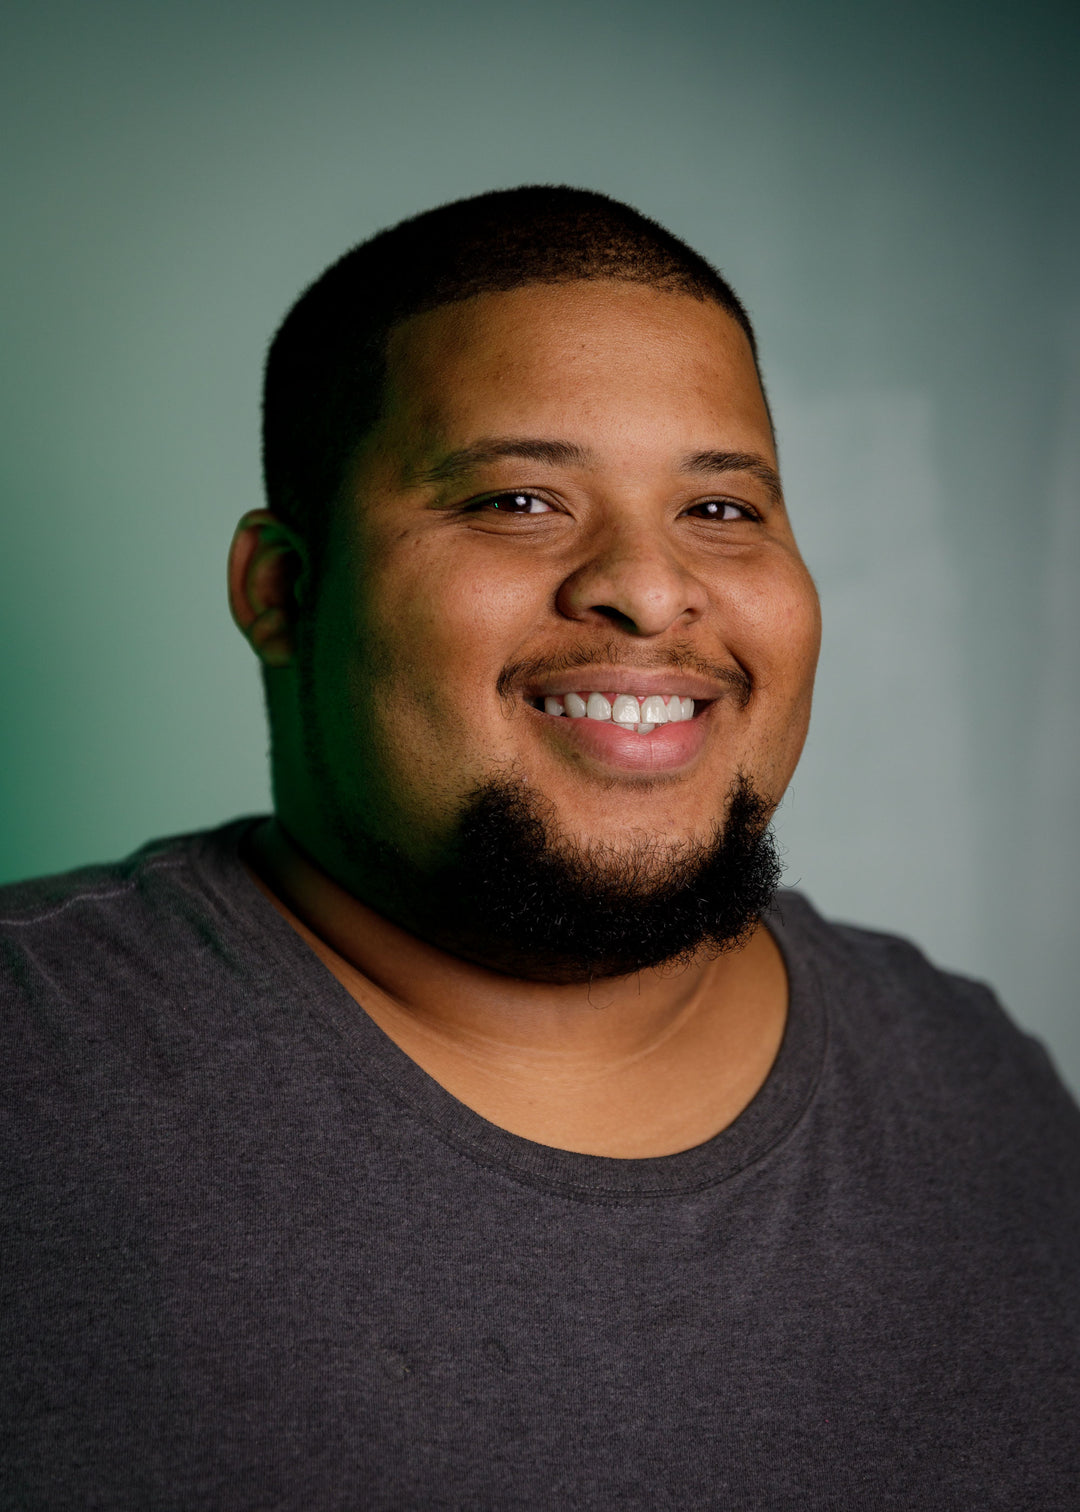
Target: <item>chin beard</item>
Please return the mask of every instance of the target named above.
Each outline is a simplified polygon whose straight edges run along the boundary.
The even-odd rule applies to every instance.
[[[438,868],[423,874],[399,852],[337,825],[338,839],[357,871],[379,881],[366,900],[377,909],[391,901],[392,915],[410,931],[454,954],[518,978],[564,983],[625,975],[667,963],[680,963],[701,952],[715,955],[744,944],[776,890],[782,869],[769,824],[773,806],[740,774],[729,795],[726,817],[706,841],[670,845],[653,836],[621,850],[603,845],[576,846],[553,836],[548,813],[529,788],[497,779],[474,791],[461,815],[450,850]]]

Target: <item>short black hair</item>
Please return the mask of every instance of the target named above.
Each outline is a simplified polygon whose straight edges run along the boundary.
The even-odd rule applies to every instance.
[[[660,225],[629,206],[599,193],[566,186],[540,185],[493,191],[452,202],[402,221],[346,252],[300,296],[276,333],[267,358],[263,403],[263,464],[268,507],[304,536],[317,566],[331,510],[350,459],[380,416],[387,340],[393,328],[413,315],[474,296],[534,284],[612,278],[714,301],[741,325],[757,363],[756,341],[749,317],[731,287],[711,264]]]

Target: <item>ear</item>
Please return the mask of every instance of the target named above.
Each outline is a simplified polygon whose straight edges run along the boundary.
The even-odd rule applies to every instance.
[[[233,537],[228,564],[228,585],[230,608],[235,622],[266,668],[289,666],[294,657],[296,623],[308,566],[306,547],[299,536],[268,510],[253,510],[242,518]]]

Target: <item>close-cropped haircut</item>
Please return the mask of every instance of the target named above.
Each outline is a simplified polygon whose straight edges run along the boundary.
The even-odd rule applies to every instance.
[[[351,459],[380,416],[388,339],[393,328],[416,314],[485,293],[578,280],[615,279],[715,302],[742,327],[757,362],[755,335],[744,307],[717,269],[663,227],[626,205],[602,194],[564,186],[526,186],[458,200],[405,220],[346,252],[300,296],[275,335],[267,359],[263,405],[263,464],[268,507],[304,537],[317,569],[333,505]]]

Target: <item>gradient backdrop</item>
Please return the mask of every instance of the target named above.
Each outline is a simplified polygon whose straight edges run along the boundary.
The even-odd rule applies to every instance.
[[[348,245],[408,213],[469,192],[526,181],[566,181],[607,191],[659,218],[718,263],[747,301],[760,330],[795,526],[823,594],[826,628],[815,728],[780,820],[789,874],[832,914],[911,934],[940,962],[990,980],[1080,1086],[1076,927],[1080,724],[1080,279],[1077,266],[1077,7],[1063,4],[695,3],[264,3],[39,2],[7,4],[0,41],[0,126],[5,144],[3,265],[0,880],[119,855],[152,837],[267,807],[266,745],[255,664],[225,614],[222,564],[234,519],[259,501],[256,397],[267,337],[300,288]]]

